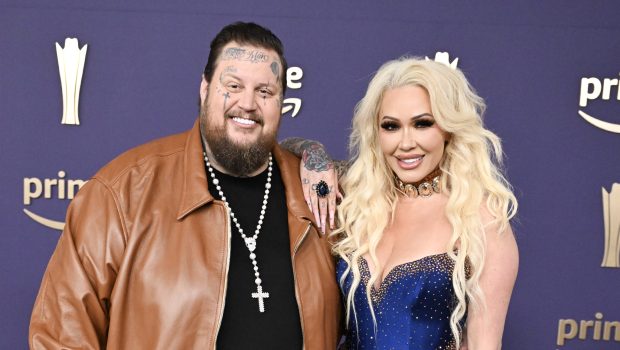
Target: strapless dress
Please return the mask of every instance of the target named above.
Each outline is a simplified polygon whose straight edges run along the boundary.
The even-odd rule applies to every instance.
[[[377,289],[373,286],[371,290],[371,298],[376,320],[376,328],[367,300],[366,287],[371,276],[367,261],[363,258],[359,259],[361,281],[354,295],[355,314],[352,309],[346,332],[346,339],[343,345],[345,349],[404,349],[435,350],[455,349],[455,341],[450,328],[450,317],[457,302],[452,285],[452,272],[454,268],[454,261],[445,253],[428,256],[396,266],[388,274]],[[344,304],[352,282],[352,275],[348,274],[341,288]],[[337,277],[339,282],[348,265],[343,259],[339,259],[337,266]]]

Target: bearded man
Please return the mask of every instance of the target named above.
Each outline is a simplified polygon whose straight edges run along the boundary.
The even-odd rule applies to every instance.
[[[239,22],[224,27],[213,40],[200,88],[201,114],[191,130],[148,143],[126,152],[100,170],[79,192],[69,207],[64,231],[46,270],[31,318],[29,342],[32,349],[207,349],[332,349],[336,347],[340,316],[340,299],[328,242],[319,232],[303,195],[299,172],[299,159],[276,144],[285,84],[286,65],[280,40],[267,29],[256,24]]]

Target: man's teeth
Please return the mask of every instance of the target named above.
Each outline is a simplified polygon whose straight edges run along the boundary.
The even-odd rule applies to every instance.
[[[415,157],[417,158],[404,159],[400,160],[408,164],[411,164],[421,159],[423,157]]]
[[[237,117],[233,117],[233,120],[238,123],[248,125],[252,125],[256,123],[255,121],[248,119],[241,118]]]

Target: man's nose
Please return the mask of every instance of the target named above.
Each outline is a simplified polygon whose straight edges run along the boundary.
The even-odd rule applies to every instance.
[[[256,109],[256,96],[253,90],[247,89],[242,92],[240,98],[238,106],[245,111],[252,111]]]

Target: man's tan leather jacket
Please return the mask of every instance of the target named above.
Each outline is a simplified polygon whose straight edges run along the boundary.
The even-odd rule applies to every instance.
[[[191,130],[140,146],[123,154],[100,170],[80,191],[69,206],[65,228],[45,273],[31,318],[29,340],[31,349],[213,349],[222,318],[227,285],[231,230],[229,216],[223,202],[214,199],[208,191],[199,129],[197,121]],[[335,349],[337,340],[340,317],[340,299],[334,271],[334,261],[325,238],[318,233],[302,194],[298,168],[300,159],[276,146],[274,152],[286,189],[290,238],[290,252],[305,349]]]

